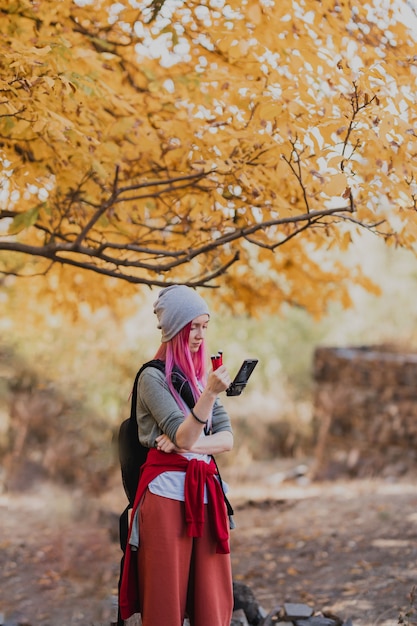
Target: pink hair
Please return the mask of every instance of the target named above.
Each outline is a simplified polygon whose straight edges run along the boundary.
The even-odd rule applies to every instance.
[[[201,393],[200,385],[205,383],[207,374],[206,369],[206,361],[205,344],[204,339],[196,353],[192,353],[189,348],[189,338],[192,322],[190,322],[169,341],[161,344],[154,358],[159,359],[165,362],[165,374],[169,388],[171,392],[184,412],[189,412],[183,400],[172,384],[172,374],[174,367],[178,368],[184,376],[184,380],[188,381],[195,401],[197,401]]]

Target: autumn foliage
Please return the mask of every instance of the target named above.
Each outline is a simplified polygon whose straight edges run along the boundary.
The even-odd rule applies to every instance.
[[[179,2],[155,0],[151,3],[104,0],[73,2],[69,0],[1,0],[0,64],[0,268],[4,275],[45,274],[44,289],[56,289],[62,282],[80,298],[94,298],[93,281],[103,294],[114,294],[115,282],[123,293],[137,284],[159,286],[178,281],[194,286],[220,287],[223,301],[246,310],[277,309],[285,301],[319,313],[330,298],[349,304],[348,283],[355,280],[372,289],[358,268],[345,268],[333,251],[349,248],[354,230],[371,229],[392,244],[414,248],[416,237],[417,67],[415,29],[417,18],[406,3],[351,0],[274,1],[270,0]]]

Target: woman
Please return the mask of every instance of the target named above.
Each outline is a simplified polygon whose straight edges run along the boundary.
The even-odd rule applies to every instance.
[[[153,306],[162,332],[161,345],[154,359],[164,363],[164,372],[155,367],[147,367],[138,379],[137,410],[138,430],[141,443],[149,448],[147,460],[142,470],[132,514],[128,549],[123,573],[120,604],[122,618],[127,619],[135,610],[141,612],[143,626],[182,626],[186,615],[192,626],[229,626],[233,608],[233,598],[227,514],[222,490],[212,455],[231,450],[233,446],[233,436],[229,417],[217,398],[218,394],[227,389],[231,381],[224,365],[206,374],[205,337],[210,316],[207,304],[195,291],[185,286],[174,285],[162,290]],[[127,597],[132,594],[132,563],[136,562],[131,554],[137,548],[137,583],[138,604]]]

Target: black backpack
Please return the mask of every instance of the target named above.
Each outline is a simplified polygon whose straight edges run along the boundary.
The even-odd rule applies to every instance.
[[[165,363],[160,360],[152,360],[142,365],[135,378],[131,398],[131,406],[130,417],[122,422],[119,431],[118,439],[119,459],[121,469],[122,481],[125,492],[129,502],[128,509],[133,506],[139,480],[140,470],[147,457],[148,449],[140,443],[138,436],[138,429],[136,413],[137,399],[137,387],[139,377],[145,368],[149,367],[153,367],[165,373]],[[195,402],[189,384],[179,370],[175,368],[172,374],[172,380],[174,387],[188,406],[193,409]]]
[[[133,506],[139,481],[140,471],[147,458],[148,448],[142,445],[139,440],[137,419],[136,414],[138,378],[146,367],[155,367],[165,374],[165,363],[160,360],[151,360],[142,365],[135,378],[131,398],[131,404],[130,417],[123,421],[119,429],[118,442],[119,459],[123,486],[128,500],[128,504],[119,519],[119,530],[120,546],[123,553],[120,566],[119,589],[120,591],[121,577],[123,569],[124,559],[128,539],[129,523],[129,511]],[[189,384],[179,370],[173,369],[172,380],[174,386],[188,407],[193,408],[195,403]],[[224,493],[225,501],[230,522],[230,527],[234,529],[233,517],[233,509]],[[121,618],[119,609],[117,625],[123,626],[124,622]],[[216,460],[212,457],[217,466]],[[221,478],[220,483],[223,489]],[[220,474],[217,467],[218,476]]]
[[[136,416],[137,394],[138,379],[143,370],[147,367],[152,366],[165,373],[165,367],[163,362],[158,360],[154,360],[146,363],[142,366],[136,375],[131,396],[131,406],[130,417],[123,421],[119,429],[118,442],[119,459],[123,486],[129,503],[127,509],[131,508],[133,505],[137,488],[141,466],[145,463],[147,457],[148,449],[140,443],[138,435],[138,426]]]

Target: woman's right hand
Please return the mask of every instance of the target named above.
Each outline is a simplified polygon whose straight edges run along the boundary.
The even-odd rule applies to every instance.
[[[231,384],[231,379],[225,365],[221,365],[218,369],[213,370],[209,373],[207,381],[206,390],[211,392],[217,395],[221,392],[226,390]]]

